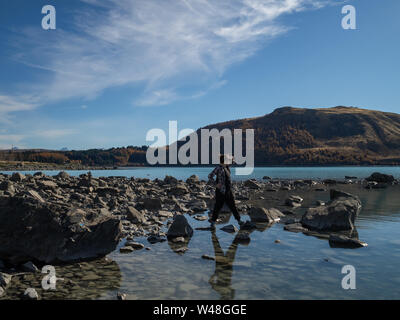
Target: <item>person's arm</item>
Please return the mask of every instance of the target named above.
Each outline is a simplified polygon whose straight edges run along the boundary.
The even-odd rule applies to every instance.
[[[217,168],[213,168],[215,169],[208,175],[208,179],[213,181],[214,177],[215,176],[217,172]]]

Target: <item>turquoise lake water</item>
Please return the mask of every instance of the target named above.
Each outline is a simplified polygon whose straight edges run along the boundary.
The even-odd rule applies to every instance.
[[[400,179],[400,167],[352,167],[347,167],[260,167],[254,168],[254,172],[248,176],[236,176],[233,174],[233,179],[241,180],[253,178],[262,179],[265,175],[272,178],[291,179],[344,179],[345,176],[355,176],[359,178],[364,178],[377,171],[382,173],[391,174]],[[151,167],[138,167],[134,168],[122,168],[118,170],[95,170],[91,171],[94,177],[107,176],[121,176],[153,179],[157,178],[162,179],[167,175],[173,176],[179,179],[186,179],[194,174],[199,176],[200,179],[207,179],[207,175],[213,169],[208,167],[182,167],[178,168],[172,167]],[[72,175],[77,176],[88,171],[66,171]],[[43,173],[50,175],[56,175],[59,171],[43,171]],[[35,173],[31,171],[25,171],[24,173]],[[9,174],[11,172],[2,172]]]

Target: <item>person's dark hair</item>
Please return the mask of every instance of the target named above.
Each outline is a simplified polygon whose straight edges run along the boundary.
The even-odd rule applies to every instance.
[[[224,164],[225,160],[225,155],[220,155],[220,164]]]

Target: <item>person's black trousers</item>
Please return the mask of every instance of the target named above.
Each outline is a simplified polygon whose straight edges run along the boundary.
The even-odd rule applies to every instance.
[[[218,218],[219,213],[225,202],[229,208],[237,221],[240,221],[240,214],[239,214],[235,204],[235,200],[233,194],[231,190],[227,192],[224,194],[217,189],[216,190],[216,200],[211,220],[215,222]]]

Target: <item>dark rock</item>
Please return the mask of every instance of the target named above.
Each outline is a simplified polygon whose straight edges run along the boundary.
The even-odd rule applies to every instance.
[[[181,196],[189,193],[189,191],[187,187],[183,185],[176,185],[176,186],[168,190],[168,194],[176,196]]]
[[[239,232],[236,236],[233,242],[236,243],[247,244],[249,243],[251,239],[250,238],[249,233],[245,232]]]
[[[10,178],[10,181],[17,182],[21,182],[25,179],[25,175],[22,174],[18,172],[14,172]]]
[[[346,248],[355,248],[366,247],[367,243],[360,241],[359,239],[351,238],[341,235],[330,235],[329,239],[329,243],[331,247]]]
[[[27,272],[37,272],[40,270],[30,261],[26,262],[26,263],[22,265],[22,270],[26,271]]]
[[[193,234],[193,230],[191,226],[189,224],[186,218],[182,215],[177,215],[176,217],[175,215],[173,222],[169,228],[168,232],[167,233],[167,238],[169,239],[179,237],[191,237]]]
[[[292,223],[294,224],[289,224],[284,226],[284,230],[297,233],[309,231],[307,229],[303,227],[300,223]]]
[[[394,178],[392,175],[388,175],[376,172],[369,177],[365,179],[368,181],[374,181],[380,183],[390,183],[394,182],[395,179]]]
[[[222,226],[221,230],[226,232],[229,233],[235,233],[239,230],[234,226],[232,225],[228,225],[223,227]]]
[[[345,176],[345,179],[348,179],[353,180],[358,178],[354,176],[353,176]]]
[[[284,217],[283,213],[278,210],[274,208],[269,209],[258,207],[252,207],[250,210],[249,215],[252,221],[255,222],[266,222],[270,223],[279,221],[281,217]]]
[[[157,198],[147,198],[143,199],[143,205],[145,209],[150,210],[159,210],[162,208],[162,204],[161,199]]]
[[[200,178],[196,175],[193,175],[189,177],[186,181],[187,184],[196,184],[200,182],[199,179]]]
[[[96,258],[107,254],[114,250],[122,235],[122,228],[119,220],[105,210],[92,210],[88,209],[84,211],[66,204],[61,204],[57,202],[42,202],[34,198],[14,197],[10,198],[0,199],[0,256],[6,259],[11,258],[16,262],[38,261],[48,263],[68,262],[78,260]]]
[[[202,255],[202,259],[209,260],[215,260],[215,257],[212,257],[208,255],[203,254],[205,255]]]

